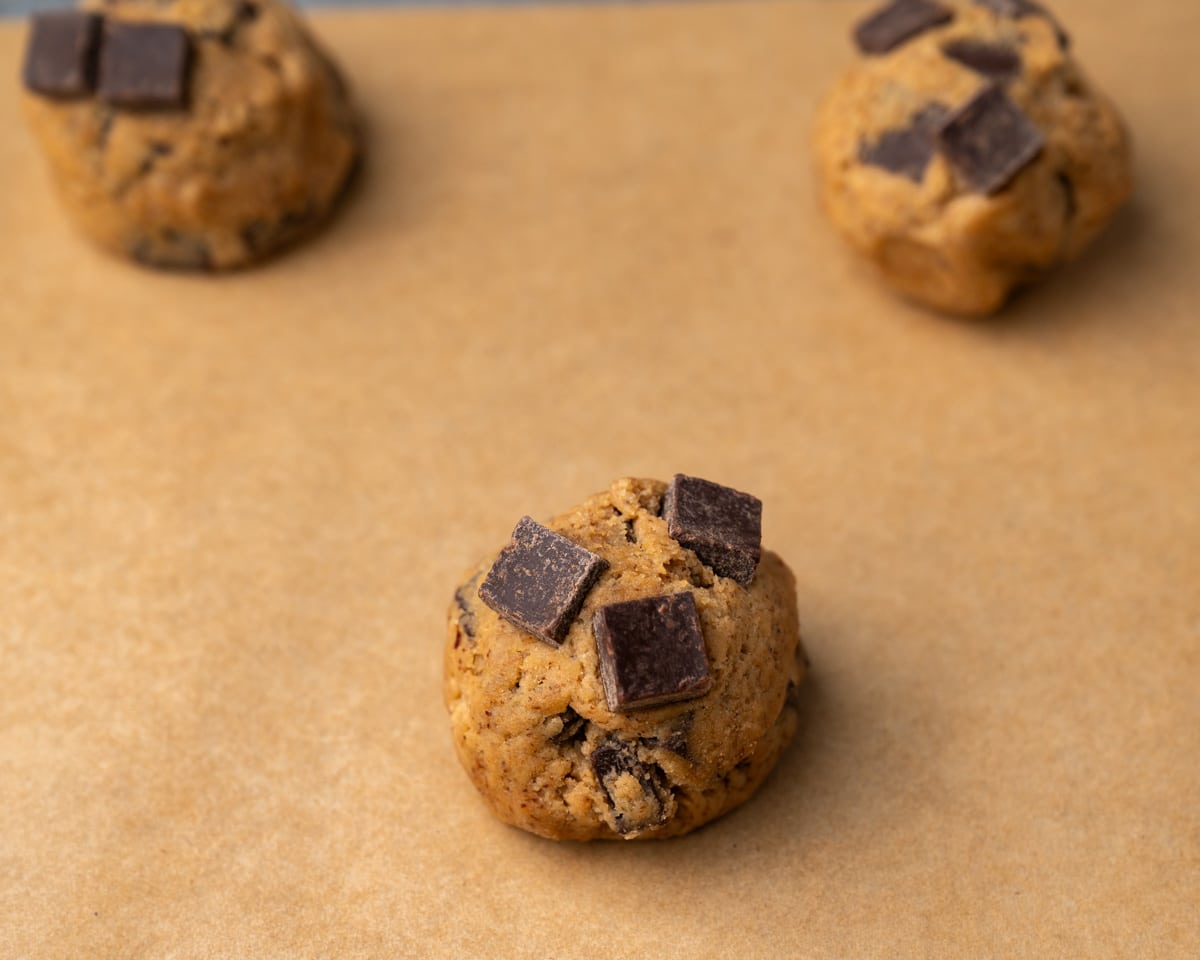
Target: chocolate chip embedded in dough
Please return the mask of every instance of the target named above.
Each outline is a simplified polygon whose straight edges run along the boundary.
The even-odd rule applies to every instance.
[[[1065,216],[1068,221],[1072,220],[1078,212],[1078,203],[1074,183],[1071,177],[1064,171],[1058,171],[1055,176],[1064,196]]]
[[[595,612],[593,623],[602,680],[609,708],[615,711],[627,711],[701,696],[709,690],[711,683],[703,635],[693,593],[683,593],[639,599],[606,605]]]
[[[1007,96],[999,85],[993,84],[985,88],[951,115],[938,131],[937,138],[940,149],[956,172],[972,191],[989,195],[999,192],[1039,155],[1045,144],[1043,135],[1018,106]]]
[[[96,57],[102,20],[100,16],[72,10],[61,10],[35,14],[32,19],[23,72],[23,82],[27,89],[44,96],[63,99],[87,97],[95,86]]]
[[[870,55],[879,55],[887,53],[921,33],[951,21],[955,15],[951,9],[933,0],[895,0],[858,23],[854,31],[854,38],[860,52]]]
[[[277,249],[293,241],[309,229],[316,221],[316,212],[311,205],[306,204],[299,208],[286,211],[281,217],[274,221],[255,219],[243,225],[239,231],[241,239],[251,253],[256,254],[262,251]]]
[[[1022,63],[1019,53],[1012,47],[1006,44],[983,41],[972,38],[961,38],[947,43],[941,48],[947,57],[960,63],[977,73],[994,80],[1006,80],[1011,79],[1020,73]]]
[[[145,265],[165,269],[204,271],[212,269],[212,256],[205,239],[201,236],[166,228],[159,231],[153,236],[141,236],[133,240],[128,249],[129,256],[134,260]]]
[[[478,573],[456,589],[454,596],[454,603],[458,610],[458,623],[465,635],[470,639],[474,639],[476,631],[476,615],[471,603],[471,597],[475,592],[480,576]]]
[[[694,713],[690,712],[682,715],[674,720],[664,736],[646,738],[643,742],[650,746],[663,748],[685,759],[689,759],[689,734],[695,718]]]
[[[617,833],[625,836],[664,824],[674,815],[675,805],[665,774],[656,764],[639,760],[636,745],[614,737],[600,743],[591,754],[590,763],[613,813],[613,825]]]
[[[186,30],[176,25],[159,23],[138,23],[109,20],[105,23],[100,52],[96,95],[102,100],[127,109],[170,110],[182,109],[187,106],[191,56],[190,42]]]
[[[587,593],[608,566],[607,561],[525,516],[514,530],[511,541],[502,551],[479,588],[479,597],[501,616],[552,646],[560,645],[583,603]]]
[[[214,41],[228,48],[233,46],[239,30],[244,26],[254,22],[258,19],[260,12],[259,6],[255,2],[241,2],[231,11],[225,22],[219,26],[207,26],[195,32],[197,39]]]
[[[1016,19],[1028,16],[1039,16],[1049,21],[1055,31],[1057,41],[1061,49],[1065,51],[1070,47],[1070,37],[1055,16],[1045,7],[1034,0],[974,0],[977,4],[988,8],[999,16]]]
[[[976,4],[986,7],[998,15],[1013,18],[1020,16],[1027,11],[1025,0],[975,0]]]
[[[859,144],[859,161],[906,177],[916,183],[920,183],[936,150],[934,133],[948,115],[948,108],[934,102],[913,116],[906,127],[884,131],[875,142]]]
[[[568,705],[563,712],[550,719],[547,723],[554,721],[561,725],[557,732],[550,736],[549,740],[554,743],[559,744],[582,741],[586,734],[586,719]]]
[[[746,586],[751,582],[761,555],[761,528],[762,502],[754,496],[703,479],[677,474],[665,494],[662,514],[667,523],[669,535],[683,546],[694,551],[698,558],[720,576],[729,577]]]

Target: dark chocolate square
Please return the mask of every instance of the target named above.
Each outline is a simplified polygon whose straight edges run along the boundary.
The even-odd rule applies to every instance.
[[[479,588],[479,597],[501,616],[547,643],[556,646],[561,643],[582,605],[587,593],[609,564],[604,559],[578,546],[568,539],[525,517],[516,526],[510,543],[503,549]]]
[[[186,30],[174,24],[118,22],[110,19],[106,22],[100,51],[97,88],[98,98],[118,106],[136,109],[181,109],[187,106],[191,55],[190,41]]]
[[[951,21],[955,15],[951,9],[933,0],[895,0],[858,23],[854,31],[854,38],[859,50],[864,54],[873,55],[885,54],[923,32]]]
[[[941,48],[947,57],[960,63],[977,73],[988,78],[1000,81],[1012,79],[1020,72],[1022,63],[1021,58],[1017,50],[1005,43],[984,41],[971,38],[960,38],[947,43]]]
[[[693,593],[685,592],[666,596],[653,597],[607,605],[596,611],[593,622],[602,679],[609,708],[615,711],[626,711],[701,696],[711,687],[703,635]]]
[[[751,582],[761,555],[761,528],[762,502],[754,496],[698,478],[677,474],[665,494],[662,514],[667,523],[669,535],[683,546],[694,551],[699,559],[716,573],[747,585]]]
[[[24,66],[23,81],[28,90],[45,96],[65,99],[87,97],[94,88],[97,51],[102,20],[100,16],[72,10],[59,10],[33,15]]]
[[[916,183],[921,182],[930,161],[936,151],[935,133],[949,112],[942,104],[932,103],[914,115],[906,127],[884,131],[874,143],[860,143],[859,154],[860,161],[906,177]]]
[[[937,134],[940,149],[956,172],[973,191],[991,195],[1003,189],[1038,156],[1045,144],[1043,135],[1018,106],[1012,101],[997,83],[986,87],[949,117]]]

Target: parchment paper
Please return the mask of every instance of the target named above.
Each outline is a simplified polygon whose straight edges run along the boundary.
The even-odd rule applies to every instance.
[[[371,161],[345,212],[320,239],[261,269],[225,278],[158,275],[96,254],[64,223],[19,116],[15,82],[24,26],[0,27],[0,351],[0,957],[11,958],[559,957],[1192,957],[1200,951],[1200,133],[1199,6],[1180,0],[1060,2],[1081,59],[1124,110],[1138,143],[1138,198],[1089,258],[1026,295],[994,323],[953,322],[894,301],[843,249],[818,214],[806,143],[813,103],[850,54],[846,30],[861,6],[810,2],[350,12],[313,17],[317,30],[348,70],[371,128]],[[669,476],[677,470],[714,478],[765,499],[765,542],[794,566],[813,671],[801,737],[755,801],[693,837],[659,844],[557,845],[505,828],[487,815],[452,755],[440,691],[444,613],[460,570],[504,539],[523,512],[545,518],[623,475]]]

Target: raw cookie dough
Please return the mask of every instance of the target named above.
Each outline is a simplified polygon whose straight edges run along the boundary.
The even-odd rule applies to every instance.
[[[329,215],[361,156],[360,136],[343,82],[331,60],[313,43],[296,13],[279,0],[96,0],[83,6],[105,18],[91,56],[92,89],[66,96],[27,91],[26,112],[67,210],[89,236],[108,249],[160,268],[233,269],[264,257],[310,232]],[[106,88],[106,33],[125,24],[145,21],[185,28],[188,42],[181,102],[161,93],[156,103],[147,77],[139,92],[136,73],[148,67],[114,44]]]
[[[608,563],[595,581],[581,564],[573,582],[587,592],[560,645],[541,640],[498,615],[478,595],[496,556],[470,571],[456,593],[449,614],[444,691],[455,747],[467,772],[494,813],[505,822],[546,837],[575,840],[666,837],[684,834],[749,799],[776,763],[798,726],[797,691],[807,667],[800,642],[794,577],[779,557],[765,550],[748,586],[718,574],[670,536],[661,512],[666,483],[625,478],[549,523],[549,528]],[[687,592],[693,594],[712,682],[698,685],[703,694],[663,705],[610,710],[592,628],[597,610],[622,601]]]
[[[1071,55],[1069,37],[1042,5],[1022,0],[902,0],[860,23],[855,35],[862,55],[844,74],[818,110],[814,138],[825,209],[839,231],[880,270],[885,280],[901,293],[941,310],[966,315],[997,311],[1011,291],[1081,253],[1131,193],[1130,143],[1112,104],[1086,79]],[[960,114],[976,96],[984,99]]]

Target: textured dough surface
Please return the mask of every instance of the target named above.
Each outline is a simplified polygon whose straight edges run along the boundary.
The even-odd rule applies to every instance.
[[[56,187],[73,219],[101,246],[154,266],[198,269],[235,267],[260,259],[306,234],[326,218],[354,170],[360,153],[360,138],[345,88],[332,62],[313,43],[297,15],[281,0],[94,0],[82,6],[120,20],[168,22],[189,28],[193,60],[187,109],[144,111],[114,108],[93,97],[61,102],[26,93],[26,115],[47,159]]]
[[[1042,14],[1009,19],[972,0],[942,0],[956,14],[949,24],[926,31],[883,56],[861,57],[847,69],[818,110],[813,136],[825,208],[839,232],[878,268],[886,282],[905,295],[939,309],[962,314],[987,314],[999,308],[1013,289],[1035,279],[1057,263],[1076,257],[1126,201],[1132,189],[1129,139],[1113,106],[1085,77],[1059,39],[1055,22]],[[936,102],[956,110],[990,81],[944,53],[944,44],[966,39],[1005,44],[1020,54],[1021,68],[1005,89],[1045,136],[1045,149],[1009,185],[991,197],[969,191],[940,153],[935,153],[920,183],[860,160],[860,144],[876,142],[883,132],[905,127],[913,116]]]
[[[451,604],[446,648],[444,693],[458,757],[491,809],[504,821],[546,837],[575,840],[664,837],[684,834],[749,799],[770,771],[797,730],[797,691],[807,667],[800,642],[794,576],[776,554],[765,551],[749,588],[712,573],[694,554],[671,539],[659,514],[665,483],[624,478],[548,524],[550,528],[607,560],[610,566],[591,590],[560,648],[553,648],[505,621],[479,600],[477,591],[495,556],[470,571]],[[713,684],[708,694],[692,700],[623,713],[608,710],[600,677],[592,625],[594,611],[607,603],[693,590],[701,621]],[[618,771],[601,783],[592,765],[597,749],[616,761]]]

